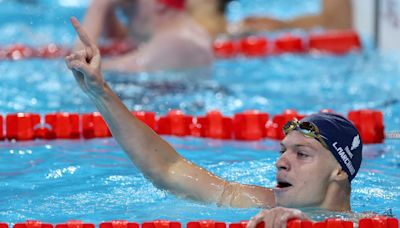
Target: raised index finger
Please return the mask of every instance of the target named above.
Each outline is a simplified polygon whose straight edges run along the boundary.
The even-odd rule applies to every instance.
[[[70,20],[81,41],[85,46],[87,46],[92,47],[96,45],[91,41],[91,40],[84,29],[83,28],[80,24],[78,20],[74,17],[70,17],[72,18]]]

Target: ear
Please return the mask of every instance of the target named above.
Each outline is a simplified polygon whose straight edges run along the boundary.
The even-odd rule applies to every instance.
[[[331,180],[339,182],[346,181],[348,180],[348,176],[346,172],[339,166],[337,167],[333,170],[331,177]]]

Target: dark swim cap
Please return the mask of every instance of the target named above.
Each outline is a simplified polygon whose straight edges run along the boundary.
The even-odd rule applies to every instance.
[[[348,175],[349,181],[351,181],[356,175],[360,167],[362,159],[362,142],[358,131],[352,123],[341,115],[330,113],[317,113],[305,117],[299,122],[310,122],[314,124],[318,127],[321,136],[329,147],[329,149],[341,166]]]

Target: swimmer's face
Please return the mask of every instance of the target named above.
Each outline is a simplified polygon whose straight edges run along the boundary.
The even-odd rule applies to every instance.
[[[277,185],[274,189],[275,196],[277,205],[287,207],[320,207],[327,198],[328,191],[328,186],[332,183],[334,175],[338,168],[340,169],[339,165],[331,153],[326,149],[315,139],[306,137],[298,131],[291,131],[284,139],[281,143],[281,155],[276,163],[277,171]]]

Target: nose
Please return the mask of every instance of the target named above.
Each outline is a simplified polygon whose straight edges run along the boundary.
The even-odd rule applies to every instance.
[[[288,152],[286,151],[287,152],[283,153],[277,161],[276,163],[276,167],[278,171],[289,171],[290,169],[290,162],[288,158]]]

